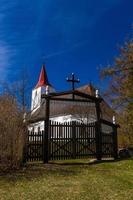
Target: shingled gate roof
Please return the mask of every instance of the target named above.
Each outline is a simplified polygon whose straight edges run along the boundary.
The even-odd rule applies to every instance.
[[[65,106],[62,106],[61,107],[61,102],[60,102],[56,104],[56,108],[54,104],[52,106],[52,104],[50,105],[51,107],[50,117],[72,114],[73,115],[78,113],[76,112],[79,112],[78,106],[72,106],[68,105],[64,107]],[[74,91],[74,93],[81,94],[85,97],[82,97],[78,96],[78,99],[82,99],[84,100],[88,98],[88,102],[90,96],[90,103],[93,102],[98,99],[95,96],[95,89],[92,85],[88,84],[78,88]],[[27,116],[27,120],[29,123],[33,123],[38,121],[45,120],[45,114],[46,106],[45,101],[43,98],[41,105],[36,111],[32,112],[30,112]],[[101,104],[101,112],[102,118],[108,120],[108,121],[112,121],[112,117],[114,112],[104,100],[102,100],[100,104]],[[64,98],[72,99],[72,93],[73,91],[67,91],[69,92],[55,93],[55,97],[53,93],[53,96],[56,98],[54,99],[59,98],[61,99]],[[92,111],[91,109],[91,112],[95,111],[95,110],[94,106]],[[85,108],[86,105],[82,106]],[[75,96],[75,98],[77,98],[76,94]],[[63,102],[62,104],[63,105]]]

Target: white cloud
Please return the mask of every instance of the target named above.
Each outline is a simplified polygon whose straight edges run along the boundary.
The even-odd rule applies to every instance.
[[[14,2],[10,2],[7,0],[0,0],[0,28],[1,26],[0,33],[0,81],[4,81],[7,80],[8,75],[9,73],[11,62],[11,58],[13,54],[13,52],[10,45],[6,42],[5,33],[7,32],[6,29],[6,25],[5,20],[8,15],[9,12],[11,12],[11,10],[15,4],[15,0]]]

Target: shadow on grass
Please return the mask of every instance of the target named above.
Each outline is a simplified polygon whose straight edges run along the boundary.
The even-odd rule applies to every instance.
[[[80,159],[78,160],[69,160],[53,161],[49,161],[49,164],[44,164],[41,162],[32,162],[26,163],[26,165],[22,168],[18,170],[12,170],[0,173],[0,177],[2,177],[8,181],[14,181],[12,182],[18,181],[24,179],[29,180],[29,181],[34,179],[42,177],[46,178],[50,176],[54,176],[54,177],[58,176],[62,176],[65,178],[81,173],[83,168],[88,168],[89,166],[89,159]]]
[[[133,158],[128,158],[122,159],[118,158],[120,159],[104,158],[106,159],[99,160],[95,159],[87,160],[82,159],[84,160],[79,159],[81,160],[74,160],[58,161],[49,162],[49,164],[54,165],[70,166],[79,166],[77,165],[81,166],[79,165],[84,166],[95,165],[103,163],[112,163],[119,162],[127,160],[132,160]]]
[[[81,160],[74,160],[56,161],[50,161],[49,164],[44,164],[40,162],[28,163],[22,169],[14,171],[9,171],[4,173],[0,173],[0,179],[1,177],[7,181],[15,183],[16,182],[23,180],[29,181],[33,181],[35,179],[41,178],[46,178],[46,179],[51,176],[52,177],[56,177],[54,178],[61,176],[65,178],[77,175],[82,172],[83,169],[87,169],[91,170],[93,169],[92,166],[95,165],[103,163],[109,163],[120,162],[125,161],[121,159],[115,160],[110,160],[104,159],[100,161],[94,160],[83,160],[79,159]],[[129,160],[133,160],[131,159],[126,159]]]
[[[95,159],[75,159],[73,160],[63,160],[49,161],[49,163],[47,164],[43,164],[43,162],[29,162],[25,164],[25,166],[18,170],[12,170],[0,171],[0,177],[1,175],[16,174],[28,174],[32,173],[35,174],[42,174],[40,173],[46,174],[50,173],[51,174],[61,173],[65,174],[65,172],[70,173],[68,174],[75,173],[75,168],[79,169],[86,166],[87,167],[91,166],[89,165],[101,164],[99,163],[110,162],[117,162],[113,160],[103,160],[99,161]],[[118,159],[117,161],[119,161]]]
[[[69,166],[67,167],[55,164],[51,165],[53,164],[34,163],[28,163],[23,168],[18,170],[14,170],[3,172],[0,173],[0,180],[1,178],[3,179],[7,182],[10,182],[15,183],[19,181],[25,180],[28,181],[32,181],[35,179],[45,178],[47,179],[49,177],[56,177],[54,178],[61,176],[65,178],[75,175],[76,175],[80,172],[80,168],[77,169],[77,170],[71,166]]]

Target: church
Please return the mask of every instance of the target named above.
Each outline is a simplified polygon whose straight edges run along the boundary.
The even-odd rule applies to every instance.
[[[26,118],[28,122],[28,127],[29,131],[37,132],[45,130],[44,129],[46,114],[46,102],[45,98],[51,95],[55,99],[50,101],[50,110],[49,117],[51,121],[56,122],[60,124],[76,121],[77,122],[88,123],[92,123],[98,120],[97,119],[95,104],[94,102],[101,98],[100,95],[96,89],[91,85],[93,84],[87,84],[75,89],[74,87],[71,91],[67,91],[58,93],[49,81],[46,70],[45,65],[43,65],[41,69],[39,78],[37,83],[33,89],[32,91],[31,104],[31,111],[27,114]],[[100,117],[109,121],[112,122],[113,115],[114,113],[113,111],[102,97],[102,100],[100,104],[101,109],[100,110]],[[91,99],[91,101],[86,101],[85,97],[86,98]],[[56,99],[58,96],[58,102]]]

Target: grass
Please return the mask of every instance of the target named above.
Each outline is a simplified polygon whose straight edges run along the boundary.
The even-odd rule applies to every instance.
[[[133,200],[133,160],[126,160],[115,162],[107,162],[91,165],[89,165],[87,160],[79,160],[73,161],[64,161],[46,165],[40,164],[28,164],[28,166],[21,170],[14,172],[0,175],[0,200],[62,200],[111,200]]]

